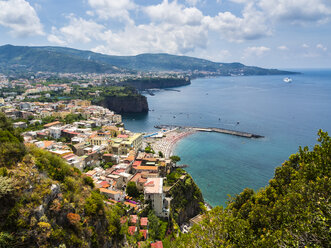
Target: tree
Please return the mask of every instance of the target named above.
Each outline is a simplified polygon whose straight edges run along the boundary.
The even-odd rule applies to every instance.
[[[163,158],[164,156],[162,152],[160,150],[158,153],[159,157]]]
[[[330,231],[330,216],[331,182],[330,178],[331,172],[331,140],[327,133],[320,130],[318,134],[320,144],[314,146],[313,150],[309,151],[308,147],[300,148],[298,153],[290,156],[288,160],[283,163],[281,167],[276,168],[274,178],[269,181],[269,185],[257,192],[250,189],[246,189],[238,195],[232,198],[225,209],[217,207],[206,213],[202,221],[193,227],[190,234],[181,236],[178,242],[172,243],[173,247],[330,247],[331,240]]]
[[[145,148],[145,152],[148,153],[153,153],[154,155],[155,152],[151,146],[149,145]]]
[[[154,240],[159,239],[161,230],[161,226],[158,218],[155,214],[153,210],[151,211],[150,211],[148,215],[149,227],[149,234],[151,238],[152,239]]]
[[[174,155],[169,158],[173,161],[172,162],[176,163],[180,161],[181,159],[179,156],[175,155]]]
[[[136,183],[131,181],[131,182],[128,183],[126,188],[126,192],[129,196],[134,197],[138,197],[139,195],[139,191],[136,185]]]
[[[10,178],[4,176],[0,176],[0,199],[7,197],[14,191],[13,180]]]

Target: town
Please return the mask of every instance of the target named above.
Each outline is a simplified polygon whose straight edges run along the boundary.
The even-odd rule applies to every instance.
[[[63,92],[70,91],[70,87],[66,84],[31,85],[22,80],[9,83],[11,88],[16,88],[20,81],[23,89],[20,94],[3,91],[0,100],[0,111],[13,121],[13,126],[21,131],[25,145],[33,145],[60,157],[72,166],[78,169],[88,177],[93,184],[107,199],[106,204],[112,205],[122,203],[128,214],[128,218],[124,216],[120,223],[128,225],[128,234],[140,240],[148,240],[148,217],[138,217],[139,213],[145,212],[150,207],[158,218],[169,222],[172,197],[169,193],[172,186],[176,184],[177,180],[184,180],[186,172],[178,168],[177,162],[181,159],[177,156],[172,156],[172,147],[179,139],[192,133],[192,130],[180,130],[176,128],[172,130],[161,130],[153,134],[134,133],[125,129],[121,116],[106,108],[94,105],[88,100],[82,100],[76,99],[51,102],[40,102],[31,100],[31,93],[59,91]],[[162,241],[157,240],[150,247],[162,247]],[[2,87],[8,87],[9,82],[2,78]],[[182,232],[187,232],[188,225],[181,225]],[[27,97],[31,101],[24,101]]]

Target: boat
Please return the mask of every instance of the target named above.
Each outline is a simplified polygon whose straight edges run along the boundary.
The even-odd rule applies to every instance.
[[[293,82],[292,81],[292,79],[288,77],[287,77],[282,80],[287,83]]]

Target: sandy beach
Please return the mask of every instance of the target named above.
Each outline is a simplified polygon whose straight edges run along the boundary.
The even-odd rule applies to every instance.
[[[182,129],[184,128],[175,128],[164,133],[164,137],[160,138],[155,138],[149,137],[151,138],[147,138],[143,141],[147,144],[145,145],[150,144],[154,151],[157,153],[160,151],[163,153],[165,158],[168,158],[173,155],[173,150],[177,142],[186,137],[196,132],[195,130],[188,128]]]

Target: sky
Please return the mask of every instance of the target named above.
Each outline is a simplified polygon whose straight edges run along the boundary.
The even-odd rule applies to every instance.
[[[4,1],[0,0],[0,45],[10,44],[15,45],[40,46],[63,46],[114,55],[135,55],[143,53],[166,53],[190,56],[207,59],[217,62],[240,62],[245,64],[273,68],[331,68],[331,0],[147,0],[10,0]]]

